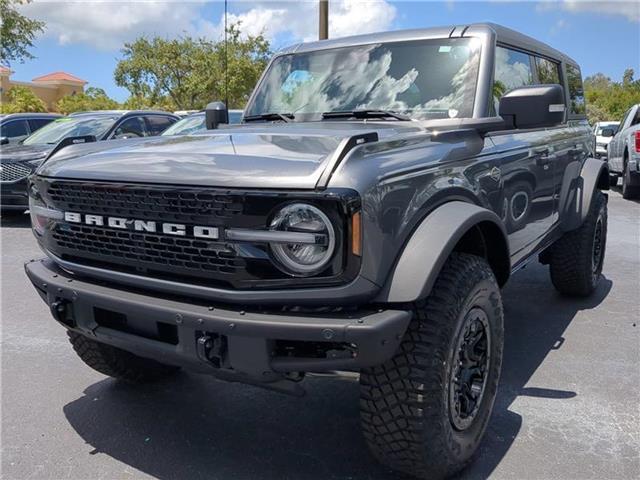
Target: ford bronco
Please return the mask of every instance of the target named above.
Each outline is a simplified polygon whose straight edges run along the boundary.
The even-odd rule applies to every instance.
[[[102,142],[69,146],[47,160],[29,180],[32,229],[47,258],[26,263],[27,274],[83,361],[99,372],[133,383],[166,377],[181,368],[300,395],[305,373],[359,371],[361,422],[366,440],[375,457],[390,467],[423,478],[445,477],[462,469],[472,459],[489,421],[500,377],[504,338],[501,288],[513,273],[535,259],[549,266],[551,282],[563,295],[589,296],[598,285],[606,252],[608,164],[592,159],[593,136],[586,120],[580,68],[571,58],[534,39],[491,23],[356,36],[293,46],[275,54],[247,103],[242,125],[220,127],[228,119],[224,104],[212,104],[206,114],[208,131],[193,135],[147,139],[131,144]]]

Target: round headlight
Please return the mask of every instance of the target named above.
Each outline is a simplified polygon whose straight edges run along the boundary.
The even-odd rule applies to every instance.
[[[279,241],[270,244],[272,253],[277,261],[288,273],[296,275],[310,275],[316,273],[321,269],[326,266],[334,252],[335,246],[335,232],[332,224],[328,217],[317,207],[302,203],[295,203],[283,207],[274,217],[270,225],[271,231],[287,232],[291,235],[283,235]]]

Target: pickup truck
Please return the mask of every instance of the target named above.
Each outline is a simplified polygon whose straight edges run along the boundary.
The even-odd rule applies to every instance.
[[[617,183],[619,177],[622,176],[622,194],[625,199],[631,199],[640,197],[640,104],[636,104],[627,110],[623,116],[618,130],[608,145],[608,161],[609,167],[612,177],[611,181]]]

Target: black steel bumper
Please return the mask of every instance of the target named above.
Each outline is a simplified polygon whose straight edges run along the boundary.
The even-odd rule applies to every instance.
[[[382,363],[394,354],[411,319],[411,312],[403,310],[375,310],[330,314],[283,314],[243,311],[239,309],[213,307],[198,301],[169,299],[138,290],[133,291],[109,284],[96,282],[75,276],[61,269],[50,258],[25,263],[26,273],[59,322],[70,329],[100,341],[158,361],[216,375],[226,379],[256,383],[256,378],[269,381],[282,377],[284,372],[346,370],[353,370]],[[278,355],[278,342],[307,342],[339,346],[324,357]],[[349,356],[339,350],[340,345],[348,345],[351,350]]]

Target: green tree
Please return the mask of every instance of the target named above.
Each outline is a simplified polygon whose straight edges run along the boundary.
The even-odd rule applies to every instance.
[[[116,84],[128,89],[132,97],[131,102],[140,102],[144,98],[149,105],[161,105],[166,108],[183,110],[204,108],[211,100],[225,100],[227,93],[225,86],[225,64],[228,57],[228,88],[229,108],[243,108],[253,88],[265,66],[271,53],[268,42],[262,35],[245,37],[240,34],[239,25],[232,25],[228,30],[228,42],[226,56],[224,42],[214,42],[199,38],[185,37],[169,40],[158,37],[150,39],[143,37],[125,45],[122,51],[123,58],[118,62],[114,75]]]
[[[587,115],[590,122],[613,120],[620,120],[625,111],[632,105],[640,102],[640,80],[634,80],[634,70],[630,68],[624,72],[621,82],[615,82],[601,73],[585,78],[584,83],[584,88],[587,105]]]
[[[46,112],[46,106],[44,102],[32,92],[29,88],[21,86],[13,86],[7,93],[7,97],[8,101],[3,103],[0,107],[0,112],[4,114],[11,113],[34,112]]]
[[[67,114],[79,111],[100,110],[111,110],[121,108],[121,104],[107,96],[106,92],[102,89],[93,87],[89,87],[85,92],[72,95],[67,95],[61,98],[56,104],[56,109],[62,113]]]
[[[30,19],[19,13],[16,6],[27,3],[31,0],[0,0],[0,63],[8,65],[13,61],[17,61],[22,62],[26,59],[31,59],[35,57],[28,50],[33,47],[33,42],[37,34],[44,31],[45,23],[40,21]]]

